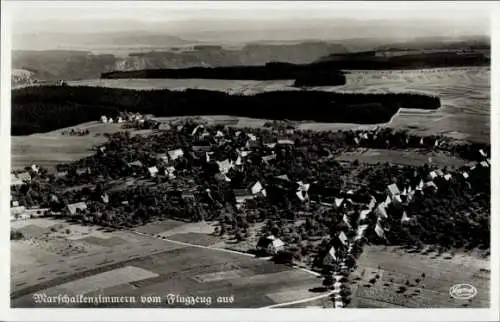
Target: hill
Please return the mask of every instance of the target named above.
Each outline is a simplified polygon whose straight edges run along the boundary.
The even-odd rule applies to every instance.
[[[238,49],[228,49],[213,45],[206,45],[184,46],[179,48],[171,49],[166,46],[160,51],[152,51],[141,53],[132,53],[125,57],[119,57],[113,54],[95,54],[89,51],[52,51],[12,51],[12,66],[16,69],[29,69],[38,71],[37,80],[72,80],[98,78],[101,73],[112,71],[126,71],[148,69],[183,68],[201,66],[213,67],[224,66],[236,66],[243,65],[248,66],[263,65],[271,61],[275,61],[300,64],[312,62],[320,57],[334,53],[345,53],[346,49],[339,45],[320,42],[307,42],[296,44],[251,44]],[[122,39],[123,46],[127,44],[128,39]]]

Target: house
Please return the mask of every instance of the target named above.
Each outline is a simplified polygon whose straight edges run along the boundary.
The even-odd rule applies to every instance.
[[[379,222],[377,220],[376,226],[375,224],[375,228],[374,230],[377,235],[381,238],[385,238],[384,230],[383,229]]]
[[[12,207],[18,207],[19,205],[19,201],[12,201],[11,204]]]
[[[101,195],[101,198],[102,202],[107,204],[108,202],[109,204],[109,195],[106,193],[105,193]]]
[[[260,238],[257,244],[257,250],[273,255],[277,254],[279,250],[280,251],[283,250],[285,245],[284,242],[277,238],[272,235],[269,236]]]
[[[167,131],[172,129],[171,125],[169,123],[165,123],[164,122],[160,123],[160,124],[158,129],[161,130]]]
[[[335,247],[334,249],[333,245],[323,259],[323,265],[328,266],[335,264],[337,260]]]
[[[371,212],[371,210],[367,209],[363,210],[361,210],[359,215],[359,219],[358,219],[359,221],[364,220],[366,219]]]
[[[371,210],[372,209],[376,206],[377,200],[376,201],[375,197],[371,196],[370,202],[369,203],[367,207]]]
[[[385,208],[384,203],[380,203],[375,210],[375,214],[379,217],[378,218],[382,217],[384,218],[388,218],[388,216]]]
[[[294,145],[294,141],[289,139],[278,139],[277,144],[282,145]]]
[[[204,126],[202,125],[197,125],[194,129],[191,134],[193,136],[195,136],[198,131],[199,130],[204,128]]]
[[[178,149],[171,150],[167,152],[168,155],[171,160],[175,160],[183,156],[184,154],[182,149],[178,148]]]
[[[75,215],[79,212],[85,211],[87,208],[87,206],[85,202],[80,202],[76,203],[70,204],[67,205],[67,209],[70,215],[74,216]]]
[[[30,166],[32,167],[30,168],[34,171],[32,172],[38,173],[40,169],[40,167],[38,165],[34,164]]]
[[[229,171],[233,166],[232,162],[228,159],[225,159],[225,160],[218,162],[220,161],[216,161],[217,165],[218,163],[220,173],[225,174],[227,174]]]
[[[272,160],[275,160],[276,159],[276,155],[274,154],[270,154],[272,155],[267,155],[262,157],[263,162],[268,163]]]
[[[239,154],[235,162],[235,165],[240,166],[243,164],[242,161],[242,160],[240,155]]]
[[[129,162],[129,166],[134,167],[143,167],[143,165],[141,161],[137,160],[135,161],[134,161],[130,163]]]
[[[445,174],[444,177],[445,180],[449,181],[452,177],[452,175],[450,174]]]
[[[344,202],[344,198],[335,198],[334,201],[334,205],[336,208],[340,208],[343,204]]]
[[[264,145],[267,147],[271,149],[275,148],[275,147],[277,143],[265,143]]]
[[[345,214],[343,215],[343,219],[344,223],[348,226],[346,227],[352,228],[350,223],[349,221],[349,217],[348,219],[347,214]]]
[[[113,123],[113,121],[114,123],[113,118],[109,118],[108,121],[108,123]]]
[[[347,245],[348,241],[348,239],[344,232],[342,231],[341,231],[338,237],[339,239],[343,245]]]
[[[123,121],[124,121],[122,117],[118,117],[117,119],[117,123],[123,123]]]
[[[156,155],[157,160],[159,160],[164,164],[168,164],[169,162],[169,160],[167,154],[163,153],[159,154]]]
[[[19,215],[25,212],[26,211],[26,207],[24,206],[15,206],[10,208],[11,215],[16,216],[14,215]]]
[[[405,211],[404,210],[402,215],[401,222],[402,223],[409,222],[410,220],[410,219],[407,215]]]
[[[485,150],[480,149],[479,152],[481,155],[481,156],[486,157],[487,157],[487,154],[483,151]]]
[[[423,180],[420,180],[420,181],[416,188],[417,191],[421,191],[424,187],[424,183]]]
[[[234,189],[233,191],[235,195],[235,199],[237,204],[243,203],[247,200],[253,199],[254,197],[254,196],[249,189]]]
[[[297,182],[298,188],[298,190],[306,192],[308,192],[310,187],[310,184],[305,184],[301,181],[299,181]]]
[[[469,174],[467,172],[463,172],[462,174],[465,179],[468,179],[469,178]]]
[[[263,190],[263,188],[262,184],[258,181],[249,186],[249,191],[250,189],[251,193],[255,195]]]
[[[23,182],[30,182],[32,178],[31,179],[31,175],[27,172],[17,173],[17,178]]]
[[[195,196],[193,192],[187,191],[181,193],[181,198],[186,201],[187,200],[193,201],[195,200]]]
[[[215,137],[218,138],[222,138],[224,137],[224,133],[222,131],[218,130],[216,133]]]
[[[305,201],[308,199],[308,195],[307,192],[299,190],[296,193],[296,194],[300,201],[304,202]]]
[[[251,152],[252,151],[239,151],[238,154],[239,152],[239,156],[241,156],[243,158],[247,157]]]
[[[359,138],[355,137],[354,140],[354,141],[358,146],[360,142]]]
[[[165,175],[169,176],[168,177],[172,179],[175,178],[175,173],[174,175],[175,169],[175,167],[171,166],[165,168]]]
[[[287,182],[287,183],[290,182],[290,181],[289,177],[285,174],[277,176],[274,178],[280,181]]]
[[[154,167],[150,167],[149,166],[148,171],[151,177],[155,177],[159,171],[158,170],[156,166],[152,166]]]
[[[218,173],[214,175],[214,178],[219,181],[231,182],[231,180],[227,175],[220,173]]]
[[[193,145],[192,148],[193,151],[196,152],[210,152],[211,148],[211,145]]]
[[[210,156],[213,155],[213,152],[206,152],[205,154],[205,158],[207,163],[210,162],[211,159]]]
[[[387,186],[387,190],[391,198],[396,198],[395,197],[400,195],[400,191],[398,187],[395,183],[394,183]]]
[[[444,175],[443,171],[439,169],[435,171],[436,173],[439,177],[443,177]]]
[[[429,174],[429,176],[430,180],[436,179],[435,178],[439,175],[435,172],[437,171],[431,171]]]
[[[489,167],[489,166],[488,162],[484,161],[480,162],[480,165],[485,168]]]
[[[80,168],[76,169],[76,174],[80,176],[83,175],[87,174],[91,174],[90,168],[86,167],[84,168]]]
[[[438,190],[438,188],[434,182],[433,181],[429,181],[425,183],[425,188],[433,188],[434,190]]]
[[[257,141],[257,137],[253,134],[251,133],[247,133],[247,136],[250,141]]]
[[[11,184],[9,185],[13,186],[22,185],[25,183],[14,174],[11,174]]]
[[[101,116],[100,118],[100,122],[103,123],[107,123],[107,117],[105,116]]]
[[[364,237],[365,231],[367,230],[368,226],[367,224],[359,226],[358,225],[357,234],[354,239],[355,241],[359,240]]]
[[[476,168],[476,164],[475,162],[471,162],[469,163],[465,166],[469,167],[470,170],[474,170]]]

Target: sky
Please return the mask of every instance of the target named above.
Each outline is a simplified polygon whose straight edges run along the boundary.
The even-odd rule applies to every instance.
[[[247,2],[200,2],[163,2],[103,1],[73,2],[54,1],[50,2],[34,1],[29,2],[17,1],[8,1],[3,3],[7,8],[13,34],[80,33],[127,32],[138,31],[192,38],[213,37],[214,33],[227,34],[227,37],[238,37],[237,31],[247,32],[245,37],[249,37],[248,33],[255,31],[262,38],[266,32],[272,38],[280,37],[279,31],[304,29],[299,37],[303,37],[307,30],[322,37],[372,37],[374,32],[383,32],[379,29],[370,31],[371,27],[382,25],[391,33],[390,26],[394,25],[394,31],[413,33],[418,29],[419,36],[447,33],[460,34],[489,34],[489,16],[491,3],[465,2],[329,2],[304,2],[300,1],[282,2],[267,2],[263,1]],[[339,30],[345,28],[342,32],[333,33],[329,30]]]

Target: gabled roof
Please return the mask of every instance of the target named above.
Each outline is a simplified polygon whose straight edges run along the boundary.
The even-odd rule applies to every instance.
[[[259,180],[258,181],[254,183],[250,185],[249,185],[248,189],[253,193],[257,193],[263,190],[263,187]]]
[[[231,163],[229,159],[225,159],[225,160],[219,162],[218,160],[217,163],[219,167],[219,171],[223,174],[226,174],[233,166],[232,161]]]
[[[489,167],[489,166],[488,162],[484,161],[483,161],[479,163],[481,164],[480,165],[483,167]]]
[[[365,209],[366,210],[361,210],[359,215],[359,219],[362,220],[366,219],[369,214],[370,214],[371,210]]]
[[[158,172],[158,170],[156,166],[152,166],[154,167],[149,167],[148,170],[151,175],[156,175]]]
[[[388,218],[388,216],[385,207],[383,203],[382,203],[378,205],[375,211],[378,217]]]
[[[170,159],[174,160],[178,158],[183,156],[184,154],[182,149],[180,148],[172,150],[171,150],[167,152],[170,158]]]
[[[72,215],[76,214],[77,210],[78,209],[83,210],[87,209],[87,206],[85,202],[77,202],[79,203],[68,204],[67,207],[71,215],[72,213]]]
[[[348,240],[348,239],[344,232],[342,231],[341,231],[338,237],[339,239],[342,243],[342,244],[346,245]]]
[[[381,227],[379,222],[377,222],[375,226],[375,229],[374,230],[377,235],[381,238],[384,238],[385,234],[384,236],[384,231],[382,227]]]
[[[273,148],[276,146],[276,143],[266,143],[263,145],[267,146],[267,147],[272,149]]]
[[[395,183],[388,185],[387,188],[389,192],[392,196],[399,195],[400,193],[400,191],[398,187]]]
[[[334,202],[336,207],[340,207],[343,204],[344,200],[343,198],[335,198]]]
[[[289,176],[288,178],[287,174],[285,174],[277,176],[274,178],[286,181],[290,181]]]
[[[467,172],[463,172],[462,174],[465,179],[468,179],[469,178],[469,174]]]
[[[276,155],[274,154],[270,154],[272,155],[267,155],[262,157],[262,159],[264,162],[268,162],[272,160],[276,159]]]
[[[129,166],[133,166],[142,167],[143,165],[141,161],[137,160],[135,161],[134,161],[130,163],[129,162]]]
[[[289,139],[278,139],[277,143],[281,145],[294,145],[294,141]]]

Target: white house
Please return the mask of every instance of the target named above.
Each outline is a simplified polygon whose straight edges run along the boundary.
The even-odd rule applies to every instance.
[[[103,123],[107,123],[107,117],[105,116],[101,116],[100,118],[100,122]]]
[[[250,141],[256,141],[257,139],[257,138],[254,134],[250,133],[247,133],[247,135]]]
[[[343,204],[344,202],[344,198],[335,198],[334,201],[334,205],[336,208],[340,208]]]
[[[165,173],[168,177],[172,179],[175,178],[175,167],[171,166],[165,168]]]
[[[410,219],[407,215],[405,211],[404,210],[402,216],[401,221],[402,223],[410,221]]]
[[[294,145],[294,141],[293,141],[289,139],[280,139],[276,142],[280,145]]]
[[[220,173],[224,174],[224,175],[228,173],[229,171],[233,166],[232,162],[230,160],[226,159],[225,160],[218,162],[220,161],[216,161],[217,165],[218,163]]]
[[[123,118],[122,117],[118,117],[117,119],[117,123],[123,123]]]
[[[452,177],[452,175],[450,174],[445,174],[444,177],[445,180],[449,181]]]
[[[269,148],[272,149],[276,146],[276,143],[265,143],[264,145]]]
[[[370,203],[369,201],[368,207],[370,210],[374,208],[376,205],[377,200],[376,199],[375,197],[371,196]]]
[[[385,207],[383,203],[380,203],[377,207],[375,211],[376,215],[380,218],[380,217],[387,218],[388,218],[388,215],[386,211]]]
[[[371,210],[365,209],[366,210],[361,210],[359,216],[359,220],[365,220],[369,214],[370,214]]]
[[[175,160],[183,156],[184,154],[183,150],[179,148],[180,149],[177,149],[171,150],[167,152],[168,155],[171,160]]]
[[[486,157],[487,157],[487,154],[483,151],[485,150],[480,149],[479,152],[481,155],[481,156]]]
[[[155,177],[159,171],[156,166],[152,166],[154,167],[150,167],[149,166],[148,171],[151,177]]]
[[[374,230],[377,235],[381,238],[385,238],[385,236],[384,231],[379,222],[377,222],[375,226],[375,229]]]
[[[296,193],[296,194],[299,199],[299,200],[303,202],[307,200],[308,198],[307,192],[306,192],[299,190]]]
[[[267,155],[262,157],[263,162],[268,163],[272,160],[275,160],[276,159],[276,155],[274,154],[270,154],[272,155]]]
[[[105,193],[101,195],[101,199],[103,202],[104,203],[109,203],[109,197],[107,193]]]
[[[40,167],[38,165],[34,164],[33,165],[32,163],[31,168],[35,173],[38,173],[40,169]]]
[[[387,186],[387,190],[391,197],[392,198],[393,198],[400,195],[400,191],[398,187],[395,183],[394,183]]]
[[[263,190],[263,188],[262,184],[258,181],[251,185],[250,184],[249,190],[250,188],[251,193],[255,195]]]
[[[465,179],[468,179],[469,178],[469,174],[467,172],[463,172],[462,174]]]
[[[430,177],[432,181],[434,179],[439,175],[435,172],[437,171],[432,171],[429,173],[429,177]]]
[[[272,255],[279,253],[277,252],[283,250],[285,245],[283,241],[276,237],[272,235],[269,236],[265,238],[260,239],[257,245],[257,249],[263,251],[264,251]]]
[[[240,166],[243,164],[242,161],[242,159],[240,155],[239,154],[235,162],[235,165]]]
[[[344,232],[342,231],[341,231],[338,237],[339,239],[342,243],[342,244],[347,245],[348,241],[348,239]]]
[[[330,265],[336,262],[337,260],[335,247],[334,249],[333,245],[323,259],[323,264],[326,265]]]
[[[108,121],[108,123],[113,123],[113,121],[114,123],[113,118],[109,118]]]
[[[11,184],[9,185],[14,186],[22,185],[24,184],[23,180],[22,180],[15,175],[16,174],[11,174]]]
[[[480,164],[481,166],[486,168],[489,167],[489,166],[488,162],[484,161],[481,161]]]
[[[79,203],[68,204],[67,207],[68,212],[69,210],[70,215],[76,215],[78,210],[81,211],[83,211],[87,209],[87,206],[85,202],[77,202]]]

